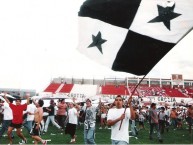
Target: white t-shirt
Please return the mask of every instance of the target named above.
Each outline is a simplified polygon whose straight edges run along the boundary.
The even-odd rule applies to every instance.
[[[73,124],[77,124],[78,123],[77,110],[74,108],[70,108],[68,111],[69,119],[69,123]]]
[[[1,107],[4,109],[3,115],[4,113],[4,120],[12,120],[13,118],[13,116],[12,109],[10,108],[8,103],[4,103],[4,106]]]
[[[25,111],[32,113],[34,113],[36,109],[36,106],[34,104],[30,104],[27,106],[27,110]],[[34,119],[34,115],[29,115],[28,113],[27,117],[27,121],[33,121]]]
[[[130,114],[130,109],[128,108],[127,107],[125,115],[125,119],[123,119],[122,125],[120,131],[119,129],[121,121],[118,122],[112,126],[111,127],[111,138],[112,140],[125,141],[128,143],[129,143],[129,119],[131,115]],[[120,117],[124,112],[124,108],[119,109],[115,108],[111,108],[113,109],[109,109],[107,116],[107,121],[110,120],[114,120]]]

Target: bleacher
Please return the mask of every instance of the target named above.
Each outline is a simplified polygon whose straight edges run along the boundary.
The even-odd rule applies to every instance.
[[[129,93],[127,89],[124,85],[116,85],[118,86],[114,85],[105,85],[103,86],[102,87],[101,94],[108,95],[106,94],[110,95],[108,94],[113,95],[129,95]]]
[[[73,84],[64,84],[64,85],[59,92],[60,93],[70,93],[73,87]]]
[[[68,94],[72,96],[83,96],[87,97],[88,96],[98,95],[107,96],[124,95],[130,96],[134,89],[137,84],[141,78],[116,78],[94,79],[86,79],[80,78],[82,79],[70,78],[72,79],[66,78],[57,78],[52,80],[52,81],[44,91],[45,92],[49,92],[57,94],[59,93],[63,94]],[[140,84],[134,93],[133,96],[141,96],[145,97],[152,96],[175,97],[184,98],[191,98],[193,95],[193,80],[184,80],[184,83],[176,85],[174,80],[173,84],[171,79],[159,79],[153,78],[151,79],[147,78]]]
[[[46,92],[50,92],[55,93],[59,87],[60,87],[61,83],[50,83],[48,87],[43,91]]]
[[[164,89],[166,94],[171,97],[182,97],[186,98],[188,96],[185,95],[176,88],[171,88],[166,87],[162,88]]]

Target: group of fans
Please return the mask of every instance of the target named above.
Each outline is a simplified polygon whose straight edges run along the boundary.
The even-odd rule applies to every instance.
[[[71,102],[66,103],[64,99],[59,99],[57,103],[50,99],[50,107],[43,107],[44,103],[44,100],[30,100],[30,95],[27,93],[25,97],[28,101],[24,104],[21,104],[21,100],[17,98],[14,104],[12,99],[6,97],[6,93],[4,93],[5,102],[2,101],[0,104],[3,114],[3,119],[2,126],[0,130],[0,141],[3,134],[7,132],[9,144],[13,144],[14,134],[11,132],[15,129],[17,134],[21,139],[20,145],[27,143],[27,139],[22,133],[22,127],[25,127],[31,136],[34,141],[34,144],[38,144],[40,142],[45,145],[47,144],[47,141],[41,138],[41,133],[47,133],[49,126],[50,120],[58,130],[63,131],[71,136],[71,139],[69,143],[76,143],[76,133],[77,125],[84,124],[84,140],[85,144],[95,144],[95,124],[98,119],[100,123],[99,129],[107,128],[111,128],[111,136],[112,144],[129,144],[129,138],[128,133],[130,123],[132,135],[137,135],[140,129],[144,129],[145,127],[144,122],[147,121],[150,127],[149,139],[152,140],[153,138],[153,129],[156,128],[159,142],[162,143],[163,141],[162,135],[166,129],[167,133],[172,126],[174,130],[183,127],[183,120],[185,120],[189,127],[189,134],[192,130],[193,118],[193,106],[189,105],[186,110],[185,107],[176,106],[169,108],[168,106],[164,106],[157,108],[155,103],[152,103],[149,108],[145,106],[141,106],[134,101],[131,96],[128,100],[124,100],[120,95],[117,96],[112,104],[106,104],[102,103],[100,98],[98,106],[94,106],[91,99],[85,99],[85,105],[81,103],[75,103],[75,99]],[[46,111],[47,115],[45,117],[44,115]]]

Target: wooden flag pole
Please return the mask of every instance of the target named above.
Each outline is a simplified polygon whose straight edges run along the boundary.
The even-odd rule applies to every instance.
[[[132,99],[132,97],[135,91],[140,84],[146,76],[148,74],[144,75],[143,77],[135,87],[131,94],[129,98],[128,97],[127,105],[125,105],[125,107],[124,114],[125,114],[127,107],[128,104],[131,103]],[[122,124],[123,120],[122,118],[121,123],[119,129],[120,131]]]

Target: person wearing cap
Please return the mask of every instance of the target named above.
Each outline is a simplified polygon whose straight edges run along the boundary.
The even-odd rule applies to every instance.
[[[92,106],[92,104],[91,99],[86,99],[86,107],[83,108],[85,114],[84,129],[84,140],[85,144],[95,144],[95,137],[94,139],[95,133],[95,126],[96,118],[96,114],[99,109],[99,106],[98,107]],[[99,104],[100,106],[101,101],[100,100]]]
[[[111,137],[112,145],[121,144],[121,145],[125,145],[129,144],[129,131],[128,133],[129,127],[129,119],[134,120],[135,118],[135,113],[131,104],[132,97],[130,97],[127,104],[129,105],[129,108],[123,108],[123,99],[119,94],[118,97],[117,95],[113,104],[116,106],[113,108],[109,109],[107,116],[107,122],[108,126],[111,126]],[[121,119],[122,121],[122,126],[121,123]],[[120,126],[121,124],[121,128]]]
[[[51,99],[50,102],[50,106],[45,108],[48,112],[48,116],[46,122],[44,130],[44,134],[45,133],[47,132],[50,121],[51,121],[53,125],[57,127],[57,128],[62,130],[62,128],[55,122],[55,118],[54,111],[55,110],[54,107],[54,103],[55,103],[53,99]]]

